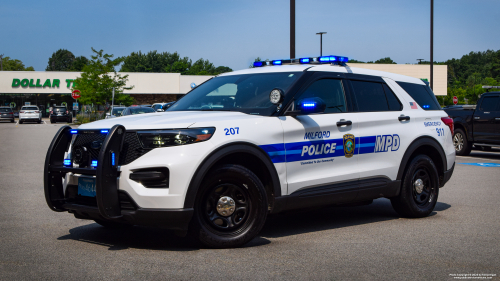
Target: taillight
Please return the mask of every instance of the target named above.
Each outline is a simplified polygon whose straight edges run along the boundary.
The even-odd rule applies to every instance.
[[[454,131],[454,126],[453,119],[449,117],[442,117],[441,119],[445,124],[446,125],[450,128],[451,134],[453,137]]]
[[[25,113],[25,111],[21,111],[18,113]]]
[[[53,114],[53,111],[50,111],[50,114]]]
[[[69,114],[68,110],[67,112],[66,110],[66,114]]]
[[[35,113],[39,113],[38,109],[37,111],[36,109]]]

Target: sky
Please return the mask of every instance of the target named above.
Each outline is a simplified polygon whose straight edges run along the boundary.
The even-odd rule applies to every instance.
[[[27,66],[33,66],[36,71],[44,71],[51,55],[59,49],[68,49],[77,56],[91,57],[91,47],[116,56],[125,56],[138,51],[178,52],[182,57],[187,56],[194,61],[200,58],[207,59],[216,66],[228,66],[235,70],[246,68],[258,57],[265,59],[287,59],[290,55],[290,25],[289,0],[191,0],[175,1],[87,0],[83,1],[25,0],[8,1],[0,0],[0,54],[21,60]],[[318,56],[320,51],[320,39],[316,32],[327,32],[323,37],[323,54],[344,56],[363,61],[372,61],[388,56],[398,63],[416,63],[418,59],[430,60],[430,0],[352,0],[346,1],[296,0],[296,57]],[[500,37],[497,32],[500,25],[500,0],[434,0],[434,61],[441,61],[460,57],[472,51],[500,50]]]

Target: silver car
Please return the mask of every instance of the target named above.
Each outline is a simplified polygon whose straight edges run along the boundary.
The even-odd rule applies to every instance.
[[[42,113],[38,107],[37,106],[33,106],[29,105],[31,106],[23,106],[19,112],[19,124],[23,124],[23,122],[28,121],[34,121],[38,123],[41,123],[42,119]]]

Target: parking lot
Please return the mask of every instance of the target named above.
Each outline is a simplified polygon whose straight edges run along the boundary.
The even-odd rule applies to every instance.
[[[493,280],[499,279],[500,271],[500,188],[500,167],[490,167],[484,164],[468,165],[463,163],[489,163],[500,164],[500,150],[489,152],[473,151],[469,157],[457,157],[455,172],[446,186],[440,190],[439,199],[434,212],[429,217],[421,219],[403,219],[398,217],[388,199],[377,199],[372,205],[357,207],[336,207],[281,214],[269,217],[259,237],[242,248],[218,250],[196,248],[188,239],[176,237],[171,231],[144,227],[135,227],[128,230],[107,230],[92,221],[77,220],[71,214],[52,212],[46,205],[43,189],[43,166],[47,149],[56,131],[66,123],[51,124],[47,122],[40,124],[0,123],[0,280],[30,279],[143,279],[204,280],[223,279],[244,280],[249,279],[268,280],[280,279],[347,280],[450,280],[462,274],[481,274],[494,275]]]

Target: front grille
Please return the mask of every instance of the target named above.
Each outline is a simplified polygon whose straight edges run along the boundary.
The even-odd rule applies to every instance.
[[[118,165],[126,165],[132,162],[143,155],[150,151],[152,149],[143,149],[136,132],[126,132],[125,134],[123,147],[120,153],[119,161]],[[92,160],[97,160],[100,152],[101,148],[95,149],[92,148],[92,142],[97,141],[105,142],[106,134],[93,133],[95,134],[78,134],[73,144],[73,155],[74,153],[74,149],[78,147],[85,147],[89,156]]]
[[[96,197],[92,197],[82,196],[78,195],[78,185],[68,185],[66,190],[66,194],[65,199],[66,197],[67,202],[82,205],[88,206],[97,207],[97,202]],[[137,204],[134,201],[127,193],[122,191],[118,191],[118,196],[120,204],[120,208],[123,210],[137,210],[138,208]]]

